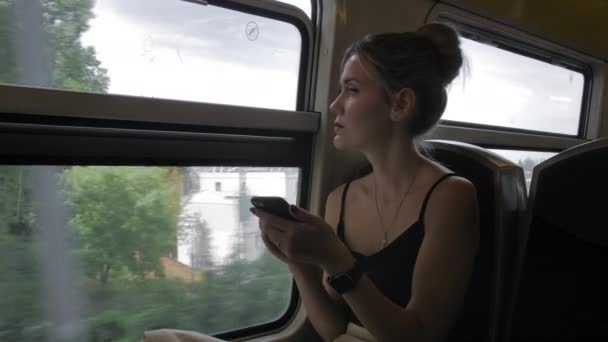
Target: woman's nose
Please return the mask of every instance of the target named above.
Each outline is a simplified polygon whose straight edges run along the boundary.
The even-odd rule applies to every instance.
[[[337,115],[339,114],[338,109],[339,111],[339,103],[340,95],[338,95],[333,101],[330,105],[329,108],[330,112],[331,112]]]

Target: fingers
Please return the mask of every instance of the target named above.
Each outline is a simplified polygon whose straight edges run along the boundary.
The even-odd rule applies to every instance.
[[[250,212],[259,218],[261,223],[266,227],[272,227],[279,230],[284,231],[292,228],[297,223],[272,214],[268,212],[261,209],[255,208],[250,208]]]
[[[287,258],[282,252],[269,238],[266,234],[262,234],[261,237],[265,245],[270,252],[276,257],[282,261],[286,263],[288,263],[288,259]]]
[[[294,205],[290,205],[289,209],[292,216],[298,220],[303,222],[312,223],[318,223],[319,219],[323,220],[318,216],[313,214],[306,210],[302,208],[300,208]]]
[[[281,248],[281,242],[283,242],[283,248],[285,245],[284,241],[288,240],[286,234],[293,230],[285,229],[282,223],[287,224],[291,224],[286,220],[275,216],[265,211],[255,208],[250,208],[250,211],[259,218],[259,226],[262,234],[262,238],[267,247],[273,254],[281,259],[285,259],[285,255]]]
[[[285,232],[284,225],[290,224],[290,222],[279,217],[277,217],[265,211],[255,208],[250,208],[251,212],[260,219],[261,237],[267,249],[276,257],[283,262],[288,263],[288,259],[281,249],[281,242],[285,240]]]
[[[286,247],[286,241],[288,240],[288,236],[285,233],[275,229],[270,228],[272,229],[267,229],[262,231],[262,235],[266,237],[268,240],[270,242],[279,250],[284,254],[283,252],[285,247]]]

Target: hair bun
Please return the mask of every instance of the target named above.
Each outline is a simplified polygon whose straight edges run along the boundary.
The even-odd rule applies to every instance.
[[[460,44],[460,40],[455,30],[449,26],[439,23],[430,23],[424,25],[417,30],[418,34],[429,39],[433,44],[439,54],[439,62],[444,85],[448,84],[458,76],[461,67],[463,63],[463,59]]]

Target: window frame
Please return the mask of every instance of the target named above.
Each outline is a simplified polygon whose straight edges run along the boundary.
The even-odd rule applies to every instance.
[[[299,205],[306,207],[309,202],[308,194],[310,189],[312,148],[313,133],[278,130],[233,129],[229,134],[221,127],[214,133],[210,133],[210,127],[164,123],[148,123],[59,116],[49,116],[2,113],[0,117],[0,145],[8,148],[0,148],[0,164],[11,165],[88,165],[153,166],[269,166],[298,167],[300,171],[300,180],[298,188]],[[287,325],[297,313],[300,302],[299,292],[293,281],[290,301],[285,311],[275,321],[214,334],[218,338],[229,340],[276,331]],[[191,151],[202,151],[194,156]]]
[[[300,168],[299,205],[308,207],[311,183],[313,143],[320,126],[320,113],[308,111],[313,103],[314,66],[318,57],[317,33],[313,24],[318,22],[319,2],[311,0],[311,18],[295,6],[274,1],[254,0],[181,0],[205,6],[211,5],[289,23],[297,28],[301,36],[301,49],[297,91],[296,110],[292,111],[131,96],[112,94],[89,93],[15,85],[0,85],[0,163],[31,165],[74,165],[78,164],[113,165],[163,165],[182,166],[195,165],[288,166]],[[268,334],[282,329],[295,318],[300,306],[300,296],[294,280],[289,304],[285,312],[274,321],[213,334],[217,338],[229,340]],[[196,157],[187,151],[198,150]],[[131,146],[121,149],[117,145]],[[116,146],[106,146],[110,141]]]

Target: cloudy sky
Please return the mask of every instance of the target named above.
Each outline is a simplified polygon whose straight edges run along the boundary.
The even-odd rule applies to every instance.
[[[463,74],[464,82],[462,77],[455,80],[451,87],[448,108],[442,118],[517,128],[523,128],[569,134],[577,134],[584,83],[584,75],[556,66],[463,38],[463,48],[468,60],[470,75]]]
[[[269,19],[211,6],[204,6],[178,0],[97,0],[94,9],[95,18],[90,22],[90,28],[82,37],[83,44],[94,47],[102,66],[106,68],[111,79],[110,92],[122,94],[283,109],[295,109],[301,42],[300,34],[293,25]],[[305,0],[292,0],[310,14],[310,2]],[[252,37],[245,33],[248,28],[258,28]]]

